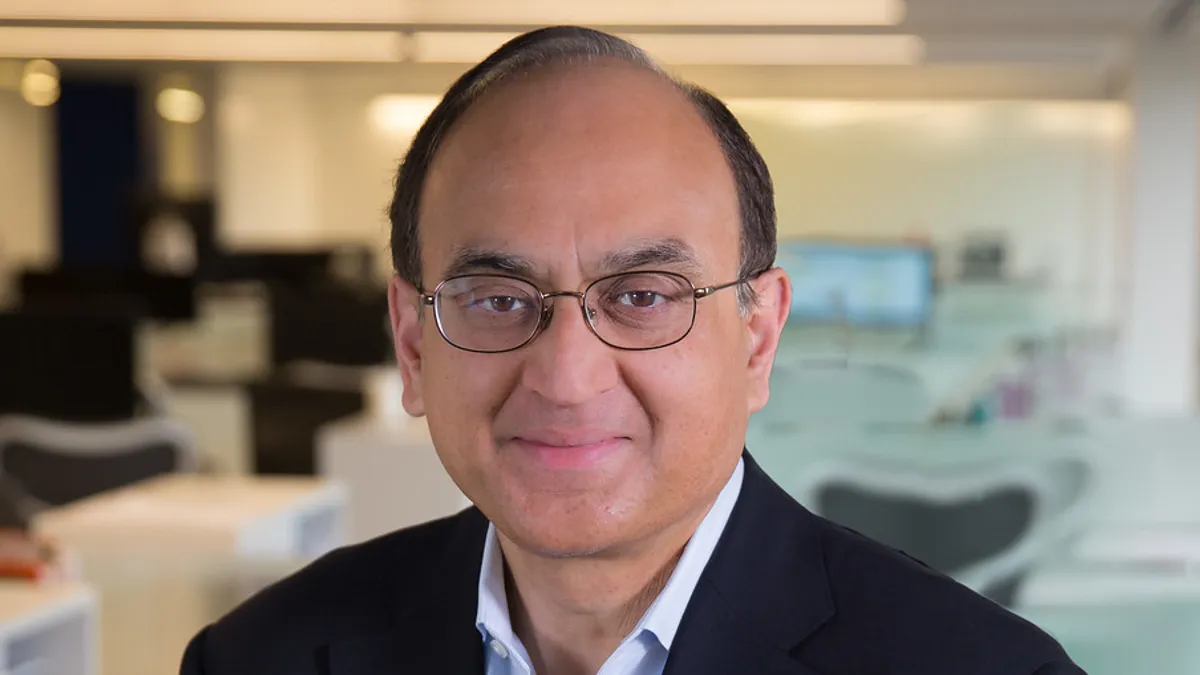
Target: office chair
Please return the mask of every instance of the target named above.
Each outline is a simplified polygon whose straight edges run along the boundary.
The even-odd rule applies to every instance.
[[[178,421],[156,417],[112,423],[92,424],[65,423],[24,416],[0,416],[0,476],[10,488],[22,492],[17,498],[25,511],[58,506],[166,473],[192,470],[195,465],[194,445],[190,431]]]
[[[834,453],[823,453],[783,481],[790,493],[820,515],[906,553],[1001,604],[1013,605],[1022,582],[1034,566],[1066,548],[1071,538],[1080,533],[1090,501],[1093,468],[1085,458],[1061,447],[1048,431],[1037,447],[1013,446],[1007,456],[988,450],[994,440],[950,431],[948,441],[962,444],[955,459],[922,441],[940,432],[915,433],[908,442],[896,443],[895,434],[863,434]],[[997,434],[999,443],[1036,436],[1024,434]],[[887,451],[855,449],[869,444],[883,444]]]

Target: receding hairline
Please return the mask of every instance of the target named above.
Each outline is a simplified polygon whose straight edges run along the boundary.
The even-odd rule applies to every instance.
[[[564,57],[560,60],[532,64],[496,79],[489,79],[483,86],[472,87],[471,93],[465,97],[465,105],[448,128],[441,134],[436,147],[430,157],[430,168],[435,165],[447,146],[463,127],[470,123],[480,109],[496,98],[509,92],[520,85],[576,76],[595,70],[612,70],[643,74],[649,80],[664,85],[664,92],[672,92],[683,105],[682,109],[689,110],[694,116],[694,121],[706,128],[715,143],[720,141],[705,119],[699,105],[689,95],[685,85],[652,63],[648,65],[618,56],[602,55],[579,59]]]
[[[699,103],[690,95],[686,85],[658,68],[645,66],[618,56],[605,55],[582,60],[567,60],[539,63],[520,71],[515,71],[502,79],[491,81],[490,86],[476,93],[440,137],[437,145],[429,158],[418,204],[416,235],[420,238],[420,224],[424,219],[427,202],[425,195],[429,188],[428,178],[436,173],[460,135],[495,98],[510,93],[513,88],[526,84],[537,84],[539,80],[547,81],[559,78],[568,78],[599,69],[623,71],[633,74],[642,74],[648,82],[656,82],[662,85],[664,93],[675,97],[679,105],[678,112],[691,116],[692,126],[710,142],[715,156],[728,173],[730,187],[737,193],[736,179],[721,146],[721,141],[711,123],[707,120]]]

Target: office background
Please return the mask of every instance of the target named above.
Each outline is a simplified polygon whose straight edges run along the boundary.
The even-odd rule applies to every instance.
[[[0,670],[129,675],[170,672],[183,639],[241,598],[330,548],[455,511],[467,503],[441,470],[422,422],[404,417],[389,353],[384,286],[390,271],[386,210],[398,158],[440,94],[464,69],[526,26],[563,22],[597,25],[629,36],[678,73],[725,98],[763,152],[776,183],[781,264],[798,288],[765,410],[753,417],[748,445],[771,475],[810,508],[902,548],[1045,627],[1093,674],[1194,673],[1200,665],[1200,533],[1197,317],[1200,310],[1200,37],[1191,2],[1159,0],[837,0],[559,3],[408,0],[184,2],[180,0],[0,0],[0,528],[0,558],[22,581],[0,582]],[[53,565],[30,540],[53,542]]]

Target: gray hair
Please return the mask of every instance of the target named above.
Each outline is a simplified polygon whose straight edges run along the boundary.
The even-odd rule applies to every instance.
[[[739,278],[750,278],[768,269],[774,262],[776,251],[776,218],[773,186],[766,163],[737,119],[717,97],[695,85],[679,81],[667,74],[645,51],[625,40],[596,30],[571,26],[559,26],[536,30],[514,38],[461,76],[450,88],[416,134],[399,168],[390,210],[392,256],[397,275],[419,288],[423,287],[418,227],[421,193],[435,155],[459,119],[485,93],[505,81],[546,66],[584,64],[604,60],[617,60],[653,72],[680,90],[693,103],[719,143],[735,181],[741,218]],[[747,283],[738,287],[738,301],[745,310],[755,301],[753,290]]]

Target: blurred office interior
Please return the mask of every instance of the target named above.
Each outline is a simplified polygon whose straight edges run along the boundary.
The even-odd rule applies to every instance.
[[[632,1],[309,0],[0,0],[0,576],[0,672],[126,675],[173,673],[186,638],[249,594],[330,549],[460,510],[468,503],[441,468],[422,420],[405,417],[391,355],[385,285],[390,273],[386,211],[396,165],[414,132],[454,78],[508,38],[538,24],[583,23],[620,33],[729,102],[769,162],[778,195],[779,258],[795,285],[795,300],[773,375],[771,403],[752,418],[747,447],[775,479],[811,509],[913,554],[1051,631],[1092,675],[1200,673],[1200,351],[1200,33],[1193,0],[702,0],[682,4]]]

